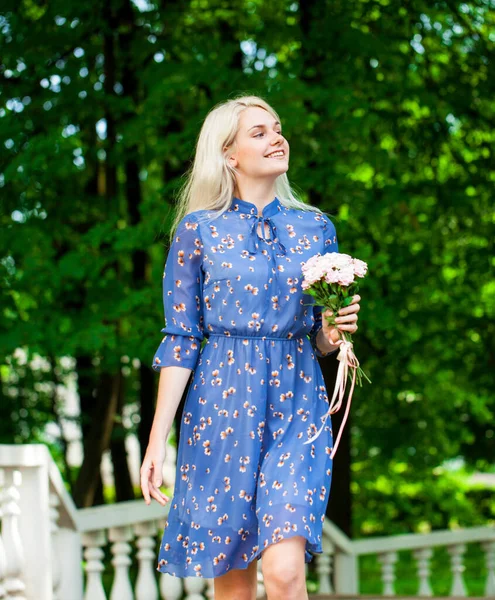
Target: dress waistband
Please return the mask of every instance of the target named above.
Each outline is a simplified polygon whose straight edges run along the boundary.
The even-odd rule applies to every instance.
[[[306,335],[289,337],[271,336],[266,336],[244,335],[215,333],[211,333],[205,336],[206,338],[213,337],[225,337],[229,338],[250,339],[270,340],[283,341],[295,341],[306,338]]]

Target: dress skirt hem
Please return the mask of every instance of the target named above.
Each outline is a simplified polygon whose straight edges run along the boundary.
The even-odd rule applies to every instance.
[[[227,554],[220,552],[206,561],[204,552],[215,547],[214,538],[220,536],[213,536],[208,542],[198,541],[193,541],[189,549],[189,536],[192,530],[190,525],[179,519],[173,519],[173,526],[174,542],[167,545],[167,559],[163,558],[162,547],[160,549],[157,571],[181,578],[192,577],[200,577],[209,579],[219,577],[235,569],[246,570],[253,561],[260,559],[263,551],[269,546],[297,536],[305,537],[305,563],[311,562],[314,554],[322,554],[321,535],[317,536],[307,530],[301,531],[294,530],[291,526],[290,531],[285,531],[281,534],[270,534],[270,538],[264,537],[262,547],[253,546],[252,537],[261,539],[256,526],[251,531],[245,530],[245,540],[239,544],[238,548],[234,549]],[[170,531],[166,539],[171,539]],[[251,550],[250,554],[246,553],[249,547]],[[166,529],[171,522],[167,521]]]

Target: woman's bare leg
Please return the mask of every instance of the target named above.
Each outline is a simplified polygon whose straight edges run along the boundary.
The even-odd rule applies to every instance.
[[[221,576],[214,578],[214,600],[256,600],[257,582],[257,558],[245,569],[234,569]]]
[[[262,569],[265,588],[268,600],[308,600],[306,585],[305,556],[305,549],[306,539],[302,536],[295,536],[270,545],[262,552]]]

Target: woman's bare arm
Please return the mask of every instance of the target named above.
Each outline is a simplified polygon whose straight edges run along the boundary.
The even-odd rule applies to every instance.
[[[161,367],[160,372],[156,407],[147,450],[140,470],[141,480],[141,489],[146,503],[150,504],[150,496],[165,506],[169,498],[158,489],[162,483],[162,469],[165,458],[166,444],[177,410],[192,371],[188,368],[175,366]]]

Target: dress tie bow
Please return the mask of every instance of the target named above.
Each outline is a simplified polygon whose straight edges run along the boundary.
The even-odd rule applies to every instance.
[[[267,241],[264,237],[264,226],[265,222],[269,226],[271,235],[270,241],[274,244],[276,242],[282,255],[286,255],[286,248],[278,238],[275,225],[271,219],[262,215],[256,215],[254,218],[250,233],[250,237],[248,245],[248,252],[253,255],[259,251],[259,240]],[[263,235],[263,237],[258,234],[258,225],[261,224]]]
[[[278,238],[275,224],[273,222],[270,218],[262,215],[253,216],[254,218],[250,233],[248,244],[248,250],[249,254],[255,254],[259,252],[259,244],[260,240],[265,241],[271,241],[270,248],[273,252],[276,242],[278,245],[281,255],[286,255],[286,248]],[[283,290],[282,283],[280,279],[280,275],[272,252],[273,269],[275,282],[279,299],[279,308],[284,304],[283,299]],[[264,236],[265,231],[264,227],[266,222],[270,229],[271,238],[268,240],[258,234],[258,225],[261,224],[262,231]]]

